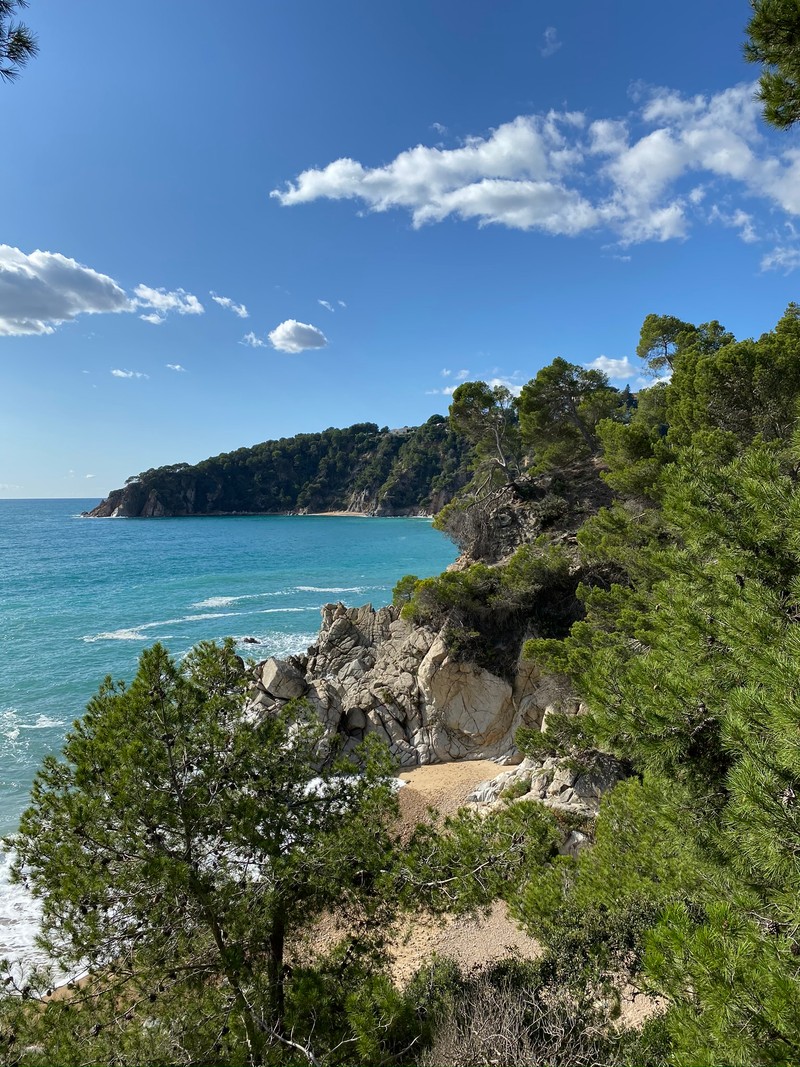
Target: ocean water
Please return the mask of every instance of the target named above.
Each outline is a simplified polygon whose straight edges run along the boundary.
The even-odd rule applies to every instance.
[[[97,500],[0,501],[0,834],[13,832],[26,802],[32,780],[44,754],[59,752],[64,735],[106,675],[129,680],[135,672],[139,652],[158,640],[179,658],[198,641],[234,636],[242,654],[260,659],[304,650],[317,634],[322,604],[340,600],[349,605],[389,603],[394,582],[408,572],[423,576],[439,573],[456,557],[455,547],[425,520],[392,518],[257,516],[140,520],[80,518]],[[21,890],[8,884],[5,857],[0,862],[0,956],[28,954],[35,930],[36,910]],[[242,643],[245,637],[257,638],[258,644]]]

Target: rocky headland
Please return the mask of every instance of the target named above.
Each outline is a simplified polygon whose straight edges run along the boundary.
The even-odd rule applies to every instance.
[[[466,440],[453,432],[445,418],[437,414],[421,426],[391,429],[367,423],[271,441],[208,458],[197,464],[177,463],[136,474],[85,515],[92,517],[148,518],[248,514],[310,514],[328,512],[362,513],[383,516],[432,515],[445,506],[468,480],[472,449]]]

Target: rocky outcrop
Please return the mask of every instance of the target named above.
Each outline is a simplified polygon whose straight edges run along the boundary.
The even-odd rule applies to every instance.
[[[553,757],[539,759],[527,758],[513,769],[478,785],[468,799],[469,803],[485,808],[495,806],[506,792],[517,800],[537,800],[555,810],[586,818],[594,818],[597,814],[602,796],[625,776],[622,764],[611,755],[597,752],[581,767],[566,759]],[[577,840],[571,844],[577,847]]]
[[[497,563],[508,559],[520,545],[530,543],[544,532],[555,543],[573,543],[576,531],[589,516],[612,503],[612,493],[601,477],[602,465],[597,459],[586,459],[545,474],[526,476],[478,497],[461,495],[440,519],[440,525],[459,546],[462,556],[453,567],[466,567],[472,562]]]
[[[543,676],[534,664],[522,660],[510,682],[472,663],[460,661],[449,652],[439,632],[401,619],[397,608],[346,607],[342,603],[325,605],[318,639],[305,655],[283,660],[269,659],[255,667],[251,709],[257,715],[301,695],[313,703],[329,732],[342,734],[348,743],[357,743],[368,733],[376,733],[385,740],[402,767],[462,759],[493,758],[504,764],[521,761],[515,746],[513,737],[520,726],[539,726],[551,711],[576,711],[579,706],[559,678]]]

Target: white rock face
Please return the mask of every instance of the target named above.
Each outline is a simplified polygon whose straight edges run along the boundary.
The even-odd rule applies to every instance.
[[[472,663],[453,659],[439,633],[401,620],[397,608],[348,607],[333,603],[322,608],[322,626],[317,640],[304,657],[293,657],[291,662],[271,659],[256,669],[259,684],[252,697],[253,712],[260,713],[292,697],[307,696],[331,732],[340,732],[355,744],[368,732],[376,732],[385,739],[403,766],[464,759],[491,758],[508,765],[522,760],[512,740],[519,725],[540,726],[547,708],[561,706],[562,693],[552,681],[542,678],[534,663],[520,662],[512,683]]]
[[[575,769],[567,760],[551,757],[540,759],[526,758],[512,771],[506,772],[479,784],[468,798],[468,802],[482,808],[492,807],[501,801],[501,795],[506,789],[513,788],[516,799],[540,801],[550,808],[586,818],[594,818],[598,812],[602,796],[623,777],[621,764],[612,756],[596,752],[585,770]],[[526,788],[520,793],[520,784]]]

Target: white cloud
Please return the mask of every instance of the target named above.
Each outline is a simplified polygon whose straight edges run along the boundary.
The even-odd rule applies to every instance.
[[[462,369],[457,371],[455,375],[457,381],[464,381],[469,377],[470,371],[466,369]]]
[[[115,377],[123,379],[145,379],[150,378],[148,374],[142,372],[119,369],[112,369],[110,373]]]
[[[437,395],[452,396],[457,386],[449,386],[447,387],[430,389],[425,391],[425,395]]]
[[[307,350],[325,347],[328,342],[323,332],[313,325],[302,323],[290,318],[280,324],[268,334],[269,341],[276,350],[294,354]]]
[[[84,474],[84,478],[88,480],[89,479],[93,479],[97,476],[94,473]]]
[[[181,315],[195,315],[204,313],[204,308],[197,297],[181,288],[173,291],[168,291],[163,288],[153,288],[140,283],[134,290],[137,307],[151,310],[157,314],[159,323],[167,313],[173,311]],[[156,316],[150,315],[144,320],[156,324]]]
[[[335,308],[333,306],[329,301],[321,299],[317,299],[317,303],[332,313],[335,312]]]
[[[12,491],[22,489],[23,487],[22,485],[10,483],[0,483],[0,491]]]
[[[370,167],[350,158],[339,158],[322,168],[308,169],[271,195],[284,207],[320,200],[354,200],[369,212],[408,210],[415,228],[451,217],[554,235],[575,236],[593,231],[609,234],[620,244],[685,239],[696,226],[719,220],[737,229],[744,241],[754,240],[758,227],[750,202],[800,217],[800,147],[764,133],[754,84],[743,84],[713,94],[686,97],[667,89],[641,89],[635,95],[636,108],[623,119],[611,115],[591,121],[581,112],[551,112],[519,116],[484,135],[469,137],[457,148],[421,145],[402,151],[385,165]],[[712,185],[719,201],[726,203],[725,220],[702,210],[703,199]]]
[[[523,388],[523,384],[506,377],[493,377],[487,380],[487,384],[492,388],[501,387],[506,387],[513,396],[519,396]]]
[[[442,369],[441,372],[441,376],[443,377],[447,377],[451,376],[453,372],[449,369]]]
[[[753,243],[759,240],[752,215],[741,209],[737,209],[729,213],[724,211],[714,204],[709,214],[709,220],[718,221],[724,226],[737,229],[741,240],[746,243]]]
[[[786,275],[800,267],[800,248],[784,246],[778,246],[761,258],[760,267],[763,272],[772,270],[781,271]]]
[[[613,380],[627,380],[640,373],[642,367],[633,365],[627,357],[616,359],[601,355],[584,366],[588,369],[600,370]]]
[[[241,318],[245,318],[249,317],[249,313],[245,305],[236,303],[229,297],[218,296],[214,291],[210,291],[210,295],[213,301],[222,307],[230,310],[236,315]]]
[[[431,129],[441,135],[446,135],[448,131],[448,127],[438,122],[433,122],[431,125]]]
[[[562,47],[562,42],[558,40],[557,28],[550,26],[545,29],[543,36],[543,44],[539,50],[543,58],[549,58]]]
[[[162,325],[166,320],[165,316],[155,312],[147,314],[141,314],[138,318],[153,325]]]
[[[256,335],[253,331],[249,331],[239,342],[240,344],[254,348],[267,347],[267,343]]]
[[[29,254],[9,245],[0,245],[0,336],[34,334],[52,334],[56,326],[73,320],[80,314],[112,313],[130,311],[132,306],[127,294],[112,278],[59,253],[37,250]]]
[[[347,304],[342,300],[337,300],[338,305],[342,308],[345,309],[347,308]]]
[[[186,372],[186,368],[179,364],[167,363],[166,367],[176,372]]]

